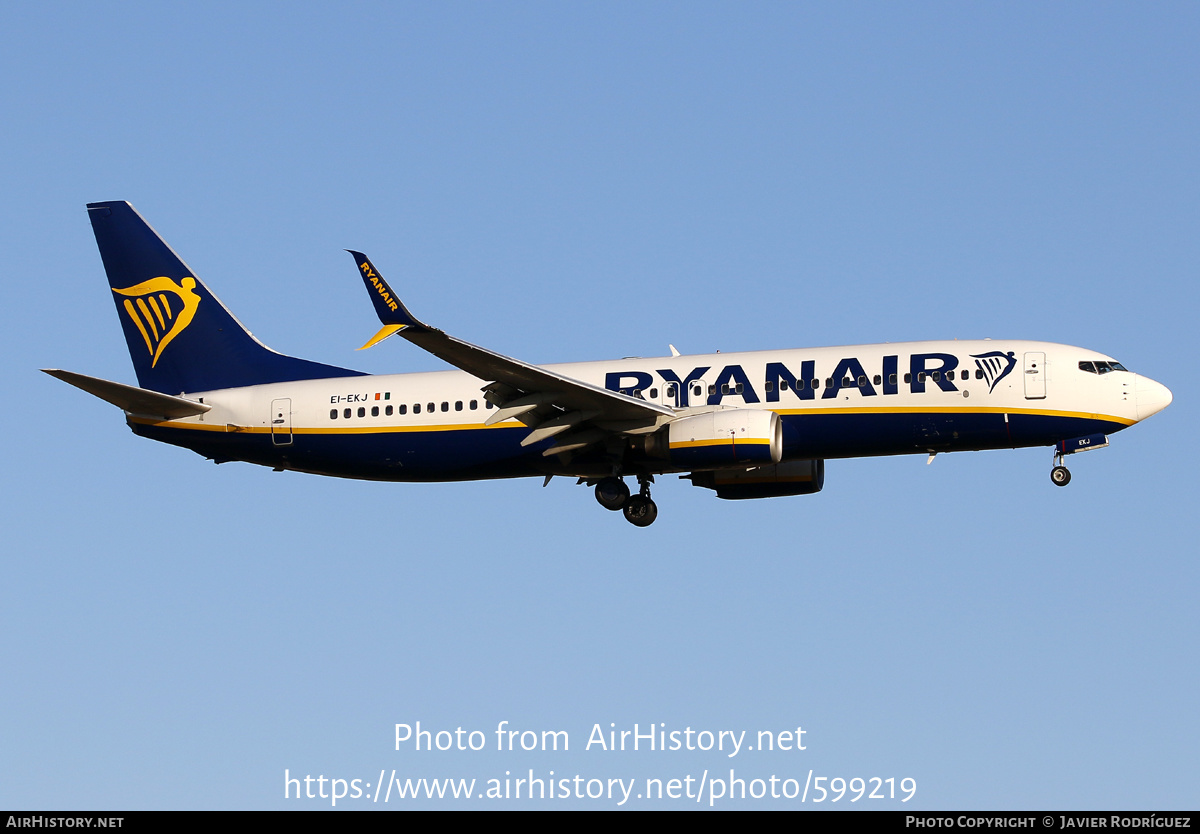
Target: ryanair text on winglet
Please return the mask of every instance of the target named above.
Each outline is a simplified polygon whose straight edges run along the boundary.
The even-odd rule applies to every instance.
[[[394,312],[399,308],[391,294],[371,268],[369,262],[365,261],[359,266],[364,275],[372,284],[390,310]]]

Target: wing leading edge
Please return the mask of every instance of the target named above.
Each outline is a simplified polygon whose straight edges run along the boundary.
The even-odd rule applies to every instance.
[[[422,349],[488,383],[483,389],[486,398],[499,408],[487,421],[488,426],[515,418],[532,429],[523,446],[556,437],[560,439],[543,453],[549,455],[577,451],[605,440],[615,434],[638,434],[654,430],[675,417],[673,409],[587,383],[457,339],[414,318],[363,253],[347,249],[354,258],[383,327],[361,349],[368,348],[397,333]]]

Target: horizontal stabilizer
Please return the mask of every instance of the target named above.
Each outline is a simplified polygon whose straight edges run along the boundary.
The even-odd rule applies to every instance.
[[[212,410],[210,405],[180,397],[163,394],[137,387],[58,369],[42,369],[45,373],[83,390],[134,415],[164,419],[172,419],[198,415]]]

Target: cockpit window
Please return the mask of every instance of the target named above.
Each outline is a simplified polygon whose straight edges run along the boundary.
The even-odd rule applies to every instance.
[[[1126,368],[1118,362],[1100,361],[1082,361],[1078,363],[1080,370],[1101,375],[1116,371],[1128,372]]]

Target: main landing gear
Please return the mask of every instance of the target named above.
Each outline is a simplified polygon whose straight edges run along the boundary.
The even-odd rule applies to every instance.
[[[622,510],[630,496],[630,490],[623,480],[617,477],[609,477],[598,482],[595,487],[595,497],[602,507],[611,511]]]
[[[652,475],[637,475],[640,486],[639,494],[631,496],[629,488],[620,477],[614,476],[602,479],[595,485],[595,495],[598,502],[609,511],[622,510],[626,520],[638,527],[646,527],[653,523],[657,517],[657,507],[650,495],[649,485],[654,480]]]

